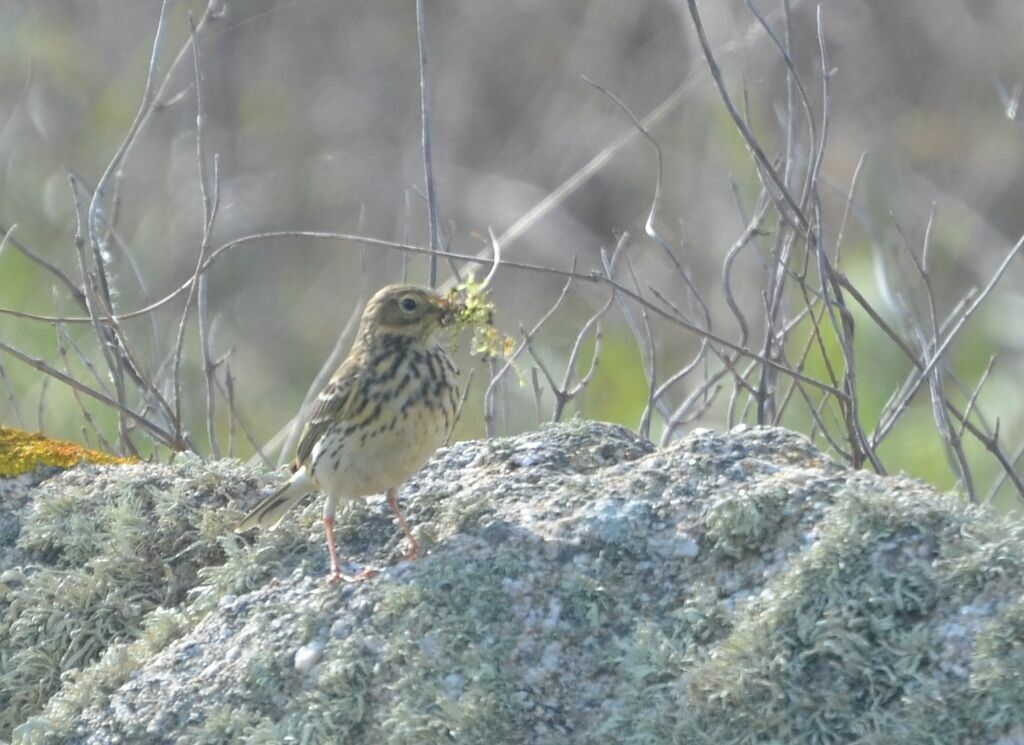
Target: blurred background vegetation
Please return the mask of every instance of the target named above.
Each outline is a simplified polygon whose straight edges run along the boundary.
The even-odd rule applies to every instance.
[[[664,185],[656,222],[710,307],[717,334],[739,338],[722,293],[722,262],[744,228],[761,186],[749,155],[713,84],[682,0],[427,0],[426,7],[438,205],[452,252],[490,256],[487,228],[502,236],[504,259],[591,272],[624,231],[635,237],[629,255],[640,282],[685,306],[686,292],[662,250],[643,237],[658,171],[654,150],[637,136],[525,230],[506,233],[556,188],[632,127],[625,113],[581,76],[602,85],[639,117],[671,101],[650,131],[664,153]],[[867,154],[841,247],[840,268],[896,329],[902,328],[892,295],[913,306],[922,303],[906,251],[920,252],[932,211],[930,277],[942,318],[971,290],[983,286],[1024,230],[1024,130],[1016,106],[1024,76],[1024,6],[1017,0],[829,0],[819,5],[830,67],[829,127],[820,187],[823,234],[835,240],[858,161]],[[211,245],[253,233],[282,230],[338,231],[428,245],[421,148],[418,52],[414,0],[248,0],[222,3],[200,34],[206,152],[218,155],[220,204]],[[156,0],[0,0],[0,224],[15,238],[77,279],[74,205],[67,175],[95,185],[129,129],[141,98],[160,7]],[[363,293],[403,277],[426,282],[426,260],[389,249],[338,242],[276,239],[248,243],[223,256],[208,274],[212,355],[229,355],[234,405],[257,443],[267,443],[288,424]],[[177,288],[193,274],[202,241],[203,219],[196,151],[194,76],[190,54],[172,72],[163,97],[123,165],[117,192],[117,236],[106,259],[118,312],[139,308]],[[1018,259],[951,347],[946,364],[972,388],[994,355],[998,358],[975,404],[1012,455],[1024,438],[1021,387],[1024,262]],[[729,87],[771,157],[785,148],[786,65],[745,2],[716,0],[700,8]],[[604,317],[600,365],[592,383],[566,411],[637,427],[648,396],[643,354],[617,308]],[[69,390],[10,357],[1,356],[0,422],[98,444]],[[957,484],[924,387],[878,453],[887,467],[951,489]],[[859,310],[856,340],[863,423],[870,428],[911,365]],[[0,252],[0,307],[48,315],[78,315],[63,286],[8,244]],[[510,336],[532,326],[557,299],[563,280],[503,267],[492,284],[497,326]],[[607,287],[577,282],[533,343],[536,353],[559,375],[584,321],[608,299]],[[151,371],[165,366],[185,303],[182,299],[124,326]],[[507,377],[497,418],[503,434],[530,429],[552,413],[550,395],[535,407],[529,357],[518,363],[525,385]],[[791,1],[793,59],[820,105],[817,5]],[[733,290],[749,320],[761,313],[771,239],[767,234],[733,265]],[[209,451],[198,335],[190,326],[184,357],[185,420],[200,452]],[[0,340],[60,367],[54,325],[0,314]],[[660,381],[692,357],[701,340],[652,317]],[[162,76],[189,39],[188,13],[201,17],[206,2],[172,2],[157,74]],[[462,354],[462,368],[477,370],[456,438],[481,436],[486,364]],[[967,440],[982,495],[1001,471],[979,444]],[[99,365],[91,326],[82,323],[62,331]],[[724,394],[691,426],[728,426]],[[807,407],[792,406],[782,423],[813,435]],[[89,402],[98,427],[116,440],[116,414]],[[757,3],[781,36],[781,1]],[[670,395],[681,402],[700,381],[686,379]],[[1007,484],[995,500],[1006,509],[1019,503]],[[805,372],[823,378],[822,356],[810,355]],[[236,432],[234,454],[249,458],[253,446]],[[215,424],[221,436],[232,426],[223,406]],[[752,322],[750,348],[760,349],[762,326]],[[579,367],[588,367],[593,340],[588,337]]]

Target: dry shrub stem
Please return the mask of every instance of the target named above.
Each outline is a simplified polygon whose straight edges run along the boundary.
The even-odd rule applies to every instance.
[[[429,259],[429,287],[437,288],[437,252],[441,251],[445,244],[441,234],[435,182],[433,169],[430,90],[428,68],[425,0],[416,0],[416,20],[419,55],[419,78],[421,109],[421,141],[428,212],[430,246],[433,253]]]

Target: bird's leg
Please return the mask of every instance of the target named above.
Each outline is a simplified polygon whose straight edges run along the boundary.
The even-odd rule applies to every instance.
[[[332,583],[340,582],[344,577],[340,569],[334,534],[334,525],[335,519],[333,515],[326,515],[323,519],[330,561],[330,569],[329,578]]]
[[[378,570],[367,568],[355,575],[348,575],[341,572],[335,541],[334,528],[335,519],[333,514],[324,516],[323,521],[325,529],[328,550],[330,558],[330,565],[329,580],[333,585],[342,581],[349,582],[357,582],[378,575]]]
[[[419,554],[419,545],[412,533],[398,505],[396,488],[392,488],[387,491],[387,500],[390,507],[395,514],[402,529],[411,546],[409,550],[405,557],[410,560],[418,558]]]

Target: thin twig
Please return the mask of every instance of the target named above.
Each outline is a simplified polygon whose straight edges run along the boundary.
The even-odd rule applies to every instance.
[[[88,217],[83,211],[83,206],[79,199],[75,178],[71,177],[70,182],[77,222],[74,243],[81,273],[85,300],[93,330],[113,381],[119,415],[118,421],[119,445],[123,452],[134,448],[129,437],[125,413],[128,409],[120,354],[117,348],[118,344],[110,328],[103,324],[96,306],[94,281],[86,256],[85,223]]]
[[[492,248],[493,262],[481,285],[481,289],[485,289],[489,286],[495,275],[501,262],[501,245],[490,226],[488,228],[488,234]]]
[[[0,362],[0,380],[3,384],[10,408],[19,426],[23,429],[27,426],[21,414],[17,399],[12,386],[2,362]]]
[[[80,393],[72,387],[72,394],[82,414],[83,419],[95,435],[100,446],[103,450],[112,451],[112,447],[103,434],[98,424],[85,404]],[[65,371],[69,377],[73,375],[66,347],[64,342],[66,335],[61,326],[56,325],[58,354],[63,362]],[[83,425],[83,433],[88,431]]]
[[[551,420],[557,422],[561,419],[565,406],[587,388],[596,373],[600,363],[603,333],[602,335],[601,319],[614,303],[614,294],[610,294],[608,300],[584,322],[577,334],[567,362],[561,386],[553,389],[555,404]],[[594,347],[588,371],[579,376],[575,385],[571,385],[573,375],[576,374],[576,366],[583,342],[591,328],[594,328]]]
[[[509,357],[505,359],[504,363],[497,371],[493,373],[484,394],[485,430],[488,437],[496,436],[496,412],[495,395],[497,386],[512,367],[518,357],[528,346],[533,337],[555,313],[564,301],[574,278],[570,276],[565,283],[556,301],[547,312],[543,314],[536,324],[528,331],[523,333],[523,339]],[[575,258],[572,265],[575,272]]]
[[[537,425],[540,426],[544,420],[542,412],[542,402],[544,390],[541,385],[538,375],[538,366],[531,366],[531,384],[534,395],[534,399],[536,414]]]
[[[437,285],[437,253],[445,246],[441,233],[433,169],[432,148],[430,91],[429,84],[425,8],[424,0],[416,0],[416,18],[419,58],[421,117],[421,138],[428,212],[431,254],[429,261],[429,286],[434,289]]]
[[[228,442],[227,451],[230,458],[235,457],[235,450],[237,417],[235,408],[234,383],[230,365],[230,352],[223,357],[224,373],[224,384],[222,388],[215,376],[214,381],[217,386],[223,391],[227,402],[228,414]]]
[[[45,400],[49,387],[50,377],[44,377],[41,383],[37,409],[37,431],[42,432],[46,431],[44,419],[45,413]]]
[[[524,213],[498,237],[506,249],[549,213],[565,201],[599,172],[620,152],[640,134],[634,127],[629,127],[536,204]],[[696,68],[681,81],[678,87],[645,116],[639,120],[645,129],[650,129],[676,109],[691,91],[699,89],[704,73],[704,68]],[[747,45],[756,42],[757,36],[748,30],[742,34],[720,51],[720,58],[738,53]]]
[[[195,89],[196,111],[196,155],[200,192],[203,208],[203,224],[200,262],[210,248],[211,236],[219,208],[219,159],[215,153],[213,158],[212,191],[207,182],[204,137],[205,117],[203,106],[203,90],[199,46],[196,26],[190,13],[188,18],[192,43]],[[204,272],[198,279],[197,318],[205,383],[207,435],[213,457],[220,459],[220,449],[216,431],[216,406],[215,365],[212,358],[210,336],[210,326],[208,300],[208,275]]]
[[[5,343],[0,340],[0,350],[19,360],[25,364],[93,398],[120,413],[126,418],[131,420],[156,440],[170,447],[174,447],[175,439],[172,433],[164,429],[115,400],[52,367],[42,360],[31,356]]]
[[[643,356],[645,364],[648,390],[648,398],[638,426],[638,433],[645,439],[650,440],[651,419],[654,411],[658,409],[666,420],[670,414],[665,404],[657,398],[658,353],[650,320],[650,316],[645,306],[641,306],[641,318],[643,322],[643,336],[641,337],[635,322],[629,323],[631,329]],[[630,255],[625,253],[626,264],[638,295],[641,289]],[[621,306],[628,320],[630,318],[624,301]],[[606,267],[606,272],[611,270]]]
[[[696,0],[687,0],[687,4],[702,48],[709,71],[721,98],[734,124],[746,143],[759,168],[767,177],[774,188],[771,193],[779,206],[780,214],[792,221],[794,228],[802,234],[808,233],[809,221],[797,204],[734,104],[725,85],[716,57],[710,45]]]
[[[11,245],[29,259],[45,269],[66,287],[76,304],[84,310],[86,309],[85,298],[83,291],[71,278],[68,274],[27,246],[13,235],[18,225],[12,224],[9,228],[0,223],[0,231],[5,235],[0,244],[0,251],[4,245]]]
[[[214,379],[225,398],[229,403],[232,421],[237,423],[243,434],[256,454],[248,463],[252,464],[257,461],[267,468],[273,468],[273,462],[268,458],[244,417],[237,409],[234,404],[234,380],[230,373],[230,368],[226,366],[226,378],[223,387],[219,380]]]
[[[583,273],[576,271],[507,260],[503,258],[501,265],[507,268],[606,285],[645,307],[651,312],[722,347],[738,352],[743,356],[777,367],[785,374],[793,373],[777,362],[764,358],[755,352],[707,330],[678,315],[651,302],[646,298],[602,272]],[[204,272],[227,251],[246,244],[282,238],[297,238],[349,242],[425,255],[433,254],[477,265],[493,265],[494,261],[480,256],[439,252],[433,252],[429,249],[366,236],[330,232],[308,231],[273,231],[240,237],[223,244],[209,253],[203,267]],[[150,312],[188,289],[194,280],[189,279],[170,294],[148,307],[129,314],[121,314],[118,319],[136,317],[145,312]],[[798,376],[804,383],[821,389],[840,399],[846,397],[843,392],[827,384],[806,376]],[[59,320],[37,316],[36,320]],[[58,319],[67,322],[74,319]]]
[[[91,245],[100,246],[99,227],[102,201],[108,184],[120,166],[123,159],[140,131],[155,98],[156,91],[155,84],[159,55],[166,29],[166,18],[170,0],[162,0],[142,98],[137,114],[124,139],[97,183],[86,216],[86,235]]]
[[[1024,441],[1013,455],[1008,461],[1010,468],[1000,472],[993,482],[985,498],[985,504],[991,504],[1006,481],[1010,474],[1015,473],[1018,466],[1024,456]]]
[[[173,399],[173,411],[172,422],[174,430],[180,441],[184,436],[184,430],[182,424],[182,388],[181,371],[183,356],[184,340],[186,332],[188,317],[198,294],[199,280],[205,252],[201,244],[195,271],[178,325],[173,354],[172,375]]]
[[[977,399],[989,376],[993,369],[997,358],[996,355],[991,355],[989,361],[978,382],[971,394],[969,398],[963,414],[964,421],[961,422],[958,432],[958,436],[962,438],[966,428],[965,422],[969,420],[976,406]]]
[[[942,342],[931,357],[919,372],[921,376],[918,381],[907,394],[907,398],[912,398],[924,380],[943,356],[952,342],[981,305],[988,297],[1003,276],[1010,265],[1024,247],[1024,236],[1022,236],[1009,251],[989,281],[985,286],[966,307],[961,316],[945,336]]]
[[[115,315],[102,257],[93,250],[95,273],[90,269],[83,230],[85,217],[84,208],[79,198],[79,180],[71,175],[70,182],[77,221],[75,239],[75,247],[83,280],[87,309],[90,314],[88,320],[100,345],[115,385],[115,391],[119,401],[126,402],[125,373],[130,378],[144,400],[144,413],[151,410],[164,421],[169,422],[173,420],[171,408],[150,377],[145,374],[136,360],[119,320]],[[57,317],[53,322],[70,323],[69,319]],[[123,445],[127,450],[135,450],[129,442]],[[122,428],[119,433],[125,437],[129,430]],[[180,446],[184,447],[189,445],[183,440]]]

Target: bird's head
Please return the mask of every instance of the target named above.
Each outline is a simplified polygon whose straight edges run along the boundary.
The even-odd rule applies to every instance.
[[[369,300],[363,313],[360,326],[360,336],[396,335],[427,342],[442,328],[452,320],[454,311],[451,302],[432,290],[415,285],[401,284],[384,287]]]

